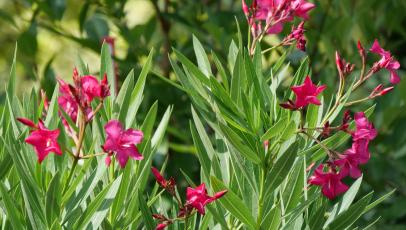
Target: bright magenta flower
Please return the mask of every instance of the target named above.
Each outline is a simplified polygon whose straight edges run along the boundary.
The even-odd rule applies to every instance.
[[[348,175],[353,178],[355,179],[361,176],[362,175],[361,171],[358,166],[359,166],[360,162],[360,156],[353,147],[350,149],[346,150],[343,155],[340,155],[340,159],[334,161],[334,165],[339,166],[340,168],[340,172],[339,172],[342,177],[344,177]]]
[[[99,84],[99,82],[96,77],[95,77],[91,75],[87,75],[80,78],[81,85],[81,89],[83,93],[84,100],[88,103],[90,104],[93,99],[96,98],[100,98],[100,99],[104,98],[110,94],[108,89],[107,82],[107,78],[105,74],[103,79]]]
[[[315,7],[315,5],[304,0],[258,0],[257,3],[258,7],[254,11],[255,14],[254,17],[257,20],[263,20],[267,22],[267,23],[272,22],[272,26],[268,29],[267,33],[272,34],[276,34],[280,33],[283,29],[283,24],[290,21],[293,21],[295,16],[302,18],[306,21],[309,17],[307,13]]]
[[[400,79],[396,71],[396,70],[400,68],[400,63],[396,60],[394,58],[389,51],[387,51],[382,48],[377,40],[375,40],[370,50],[372,52],[380,55],[382,57],[381,58],[377,63],[378,68],[375,70],[377,71],[383,68],[387,69],[390,73],[390,81],[392,84],[396,84],[400,82]]]
[[[57,141],[57,139],[60,133],[59,129],[54,130],[50,130],[46,128],[41,120],[39,121],[38,125],[28,119],[24,118],[17,118],[17,120],[33,129],[30,134],[25,140],[25,142],[33,146],[38,158],[38,162],[41,163],[46,157],[49,153],[53,152],[58,155],[62,155],[60,147]]]
[[[319,165],[317,169],[315,170],[313,175],[309,178],[308,183],[313,185],[317,185],[322,187],[322,192],[325,196],[331,200],[332,200],[337,196],[347,191],[348,190],[348,186],[341,181],[342,177],[342,175],[336,172],[330,168],[330,172],[324,172],[323,170],[324,166],[323,165]]]
[[[309,19],[308,12],[314,8],[315,8],[315,5],[312,3],[307,2],[304,0],[294,0],[291,4],[292,9],[294,9],[294,13],[295,15],[304,19],[307,20]]]
[[[61,109],[67,114],[68,114],[71,119],[75,122],[76,121],[79,107],[79,105],[77,101],[74,97],[72,93],[68,84],[62,80],[58,78],[60,95],[58,98],[58,104]]]
[[[107,136],[106,140],[103,146],[104,151],[109,152],[116,152],[116,158],[121,167],[124,168],[127,162],[130,157],[136,160],[142,160],[143,156],[140,154],[136,145],[142,142],[143,136],[143,132],[139,130],[130,129],[124,130],[122,126],[119,121],[115,120],[111,120],[104,126]]]
[[[196,209],[201,215],[205,215],[205,209],[204,207],[208,204],[220,198],[224,195],[226,194],[227,190],[222,191],[218,192],[212,197],[211,197],[207,195],[207,191],[205,187],[204,183],[195,188],[188,187],[186,191],[186,199],[187,205],[189,205]]]
[[[375,138],[377,136],[377,132],[372,123],[370,123],[363,112],[357,112],[359,113],[355,113],[354,118],[356,126],[356,130],[353,134],[352,133],[353,141],[357,141],[361,139],[371,140]]]
[[[307,76],[303,84],[298,86],[295,86],[291,87],[292,91],[296,94],[296,98],[295,102],[290,101],[287,103],[285,103],[279,104],[284,108],[295,110],[300,109],[310,104],[320,105],[320,101],[316,98],[326,87],[325,85],[319,86],[313,84],[309,76]]]

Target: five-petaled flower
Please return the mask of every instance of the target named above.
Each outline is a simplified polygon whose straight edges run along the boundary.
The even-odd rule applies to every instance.
[[[374,71],[378,71],[383,68],[387,69],[390,73],[390,82],[393,84],[398,84],[400,81],[400,79],[396,71],[396,70],[400,68],[400,65],[398,61],[394,59],[394,58],[389,51],[387,51],[382,48],[377,40],[375,40],[371,48],[370,49],[371,52],[378,54],[382,57],[381,58],[380,60],[374,64]]]
[[[186,191],[186,205],[194,208],[202,215],[206,214],[205,213],[205,206],[210,203],[220,198],[224,195],[226,194],[227,190],[225,190],[215,193],[213,197],[207,195],[207,191],[204,183],[195,188],[188,187]]]
[[[320,105],[321,104],[317,97],[326,87],[325,85],[318,86],[312,83],[312,82],[309,76],[307,76],[303,84],[298,86],[295,86],[291,87],[292,91],[294,92],[296,96],[296,100],[293,102],[289,100],[287,103],[285,103],[279,104],[284,108],[293,110],[297,110],[302,108],[310,104]]]
[[[337,196],[343,193],[348,190],[348,186],[341,181],[342,177],[341,174],[337,173],[332,167],[329,167],[329,171],[325,172],[323,171],[324,165],[320,164],[315,170],[313,175],[309,178],[308,183],[314,185],[318,185],[322,187],[322,192],[325,196],[331,200],[332,200]]]
[[[17,118],[17,120],[25,125],[26,125],[33,129],[30,131],[30,135],[25,139],[25,142],[33,146],[38,158],[38,162],[40,163],[46,158],[48,154],[52,152],[58,155],[63,155],[57,140],[60,133],[59,129],[53,130],[48,130],[40,119],[38,125],[28,119],[24,118]]]
[[[124,130],[122,126],[119,121],[115,120],[110,120],[104,127],[107,135],[106,140],[103,146],[103,150],[109,154],[108,158],[112,153],[116,153],[115,157],[122,168],[124,168],[127,162],[130,157],[136,160],[142,160],[143,156],[140,154],[136,145],[142,142],[143,138],[143,132],[139,130],[130,129]]]

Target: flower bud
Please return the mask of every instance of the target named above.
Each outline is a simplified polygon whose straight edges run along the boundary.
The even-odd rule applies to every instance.
[[[357,46],[358,50],[361,57],[364,58],[365,58],[366,55],[365,50],[360,41],[358,39]]]
[[[335,56],[336,65],[339,72],[342,73],[344,70],[344,65],[342,60],[338,51],[336,51]]]
[[[249,9],[245,1],[246,0],[242,0],[242,9],[246,17],[249,17]]]

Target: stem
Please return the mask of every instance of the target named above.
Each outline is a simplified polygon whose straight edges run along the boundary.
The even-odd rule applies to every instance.
[[[80,158],[75,158],[73,162],[72,168],[71,169],[67,180],[65,184],[64,189],[62,194],[65,194],[69,186],[70,182],[72,178],[76,167],[78,163],[78,159]]]
[[[278,45],[271,47],[261,52],[261,54],[264,54],[275,49],[276,48],[280,47],[282,44],[283,43],[279,43]]]
[[[86,155],[79,158],[81,159],[87,159],[98,156],[104,155],[107,153],[103,152],[101,153]]]
[[[349,106],[359,103],[366,101],[372,98],[369,97],[365,97],[365,98],[349,102],[343,105],[345,106]]]
[[[266,168],[264,167],[261,168],[260,183],[260,190],[258,202],[258,211],[257,222],[257,226],[260,226],[262,222],[263,210],[264,205],[263,203],[264,195],[265,177]]]
[[[316,138],[311,135],[303,130],[302,129],[299,133],[305,134],[308,137],[316,142],[320,147],[324,149],[329,156],[330,158],[334,158],[336,157],[331,155],[332,151],[329,148]]]

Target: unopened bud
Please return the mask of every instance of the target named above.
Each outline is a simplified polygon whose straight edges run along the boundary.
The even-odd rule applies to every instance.
[[[344,68],[344,65],[342,60],[338,51],[336,51],[335,55],[335,59],[337,68],[340,73],[343,72]]]
[[[360,41],[358,39],[357,46],[358,50],[361,57],[364,58],[365,58],[365,50]]]
[[[246,17],[249,17],[249,9],[245,1],[246,0],[242,0],[242,9]]]
[[[379,96],[382,96],[393,90],[395,88],[392,86],[390,87],[388,87],[382,90],[379,94]]]

